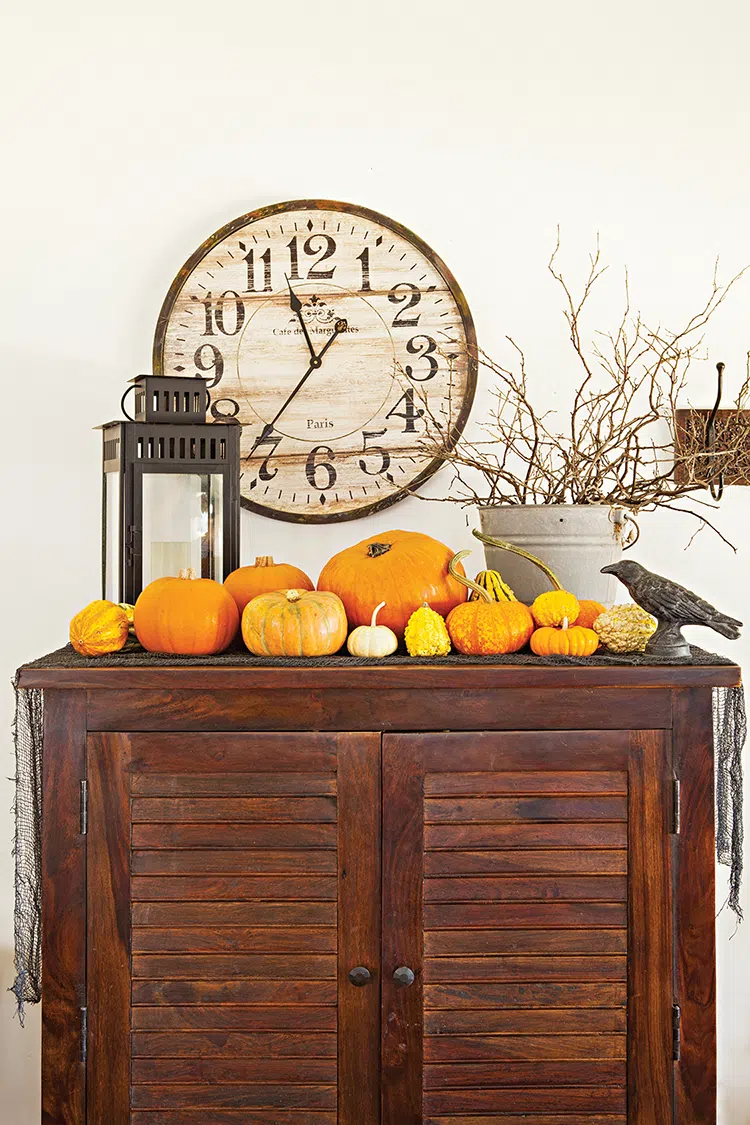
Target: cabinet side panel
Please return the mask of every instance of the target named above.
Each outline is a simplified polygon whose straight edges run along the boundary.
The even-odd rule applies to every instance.
[[[681,824],[675,847],[676,998],[681,1010],[681,1058],[675,1065],[676,1122],[680,1125],[716,1125],[716,1007],[714,770],[712,701],[709,689],[690,689],[674,693],[674,749],[675,771],[680,781]]]
[[[85,776],[86,732],[86,697],[83,691],[45,690],[42,868],[43,894],[42,958],[43,974],[42,1041],[42,1125],[83,1125],[85,1113],[85,1067],[82,1060],[81,1009],[85,1004],[86,909],[86,849],[80,821],[80,782]]]
[[[88,1125],[130,1125],[130,834],[129,743],[125,735],[92,735],[88,741],[89,798],[88,805],[88,993],[89,1025],[88,1048]]]

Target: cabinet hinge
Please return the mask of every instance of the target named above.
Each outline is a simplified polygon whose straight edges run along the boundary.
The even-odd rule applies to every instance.
[[[680,1058],[681,1034],[681,1010],[679,1005],[674,1004],[672,1011],[673,1050],[673,1059],[677,1062]]]
[[[80,785],[80,831],[83,836],[87,834],[87,780],[81,780]]]
[[[681,819],[680,812],[680,780],[675,777],[672,783],[673,790],[672,807],[672,833],[676,835],[680,833],[680,823]]]
[[[81,1013],[81,1061],[85,1063],[87,1060],[87,1040],[88,1024],[87,1007],[83,1007],[80,1009]]]

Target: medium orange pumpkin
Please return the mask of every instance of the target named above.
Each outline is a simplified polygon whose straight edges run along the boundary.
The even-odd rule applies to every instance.
[[[233,597],[241,614],[248,602],[260,594],[274,591],[294,588],[306,590],[312,590],[316,587],[309,576],[296,566],[283,563],[277,564],[271,556],[257,557],[253,565],[241,567],[235,570],[225,579],[224,584]]]
[[[223,585],[211,579],[198,579],[193,569],[181,570],[178,577],[163,577],[150,583],[137,599],[134,611],[134,627],[139,643],[149,651],[183,655],[207,655],[223,651],[229,646],[237,633],[239,624],[239,612],[233,598]]]
[[[343,603],[339,597],[329,592],[288,589],[259,595],[246,606],[242,616],[242,635],[247,648],[256,655],[269,656],[315,656],[328,655],[338,652],[347,638],[347,618]]]
[[[389,627],[401,638],[412,613],[425,603],[444,618],[454,606],[466,601],[466,591],[455,577],[449,574],[448,565],[453,553],[446,545],[423,533],[397,530],[374,535],[338,553],[324,566],[317,584],[318,590],[333,592],[343,601],[351,627],[368,624],[376,605],[383,600],[387,604],[379,617],[380,623]]]
[[[126,609],[110,601],[100,599],[89,604],[71,620],[69,635],[73,648],[82,655],[97,656],[119,651],[123,648],[128,638],[129,624]]]
[[[599,637],[592,629],[576,625],[569,627],[565,618],[561,628],[543,627],[536,629],[531,637],[530,646],[534,653],[541,656],[557,655],[586,656],[592,655],[599,646]]]
[[[534,621],[529,607],[514,598],[508,601],[497,602],[478,584],[458,574],[457,568],[461,559],[471,552],[465,551],[454,557],[449,564],[451,573],[459,581],[477,594],[478,600],[468,601],[455,607],[448,615],[446,624],[452,644],[458,652],[468,655],[500,655],[518,651],[527,643],[534,629]]]
[[[575,620],[575,625],[591,629],[596,618],[606,611],[606,607],[598,601],[590,599],[579,600],[579,613]]]

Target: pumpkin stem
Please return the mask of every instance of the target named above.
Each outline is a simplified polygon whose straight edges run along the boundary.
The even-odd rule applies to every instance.
[[[371,627],[376,627],[377,621],[377,616],[379,611],[386,605],[386,601],[382,601],[374,608],[371,619]]]
[[[567,630],[569,626],[569,620],[567,616],[566,615],[563,619],[562,626],[561,625],[562,630]]]
[[[488,536],[476,529],[474,529],[472,533],[476,538],[485,543],[516,554],[528,560],[538,567],[548,578],[556,590],[562,590],[563,588],[557,577],[549,567],[540,559],[527,551],[508,542]]]
[[[368,544],[367,551],[368,558],[376,558],[387,553],[391,548],[391,544],[380,542],[372,542]]]
[[[305,591],[298,589],[288,589],[284,591],[287,601],[292,603],[301,600]]]
[[[274,560],[272,556],[259,556],[261,557],[256,557],[254,565],[256,567],[267,567],[275,565]]]
[[[179,570],[178,578],[188,580],[196,580],[198,577],[194,568],[184,568]]]
[[[457,564],[464,558],[471,554],[471,550],[464,550],[453,556],[448,565],[448,569],[453,578],[463,585],[477,594],[481,600],[491,603],[493,600],[487,591],[477,583],[461,574],[456,569]]]

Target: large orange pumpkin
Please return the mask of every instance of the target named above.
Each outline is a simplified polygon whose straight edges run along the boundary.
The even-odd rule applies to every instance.
[[[455,607],[447,617],[446,624],[452,644],[458,652],[468,655],[497,655],[515,652],[524,647],[534,631],[534,621],[529,607],[513,598],[499,603],[480,585],[458,574],[460,559],[468,555],[470,551],[464,551],[452,558],[449,564],[451,574],[476,594],[478,599],[466,602]]]
[[[192,569],[180,571],[179,577],[164,577],[150,583],[137,599],[134,611],[134,628],[139,641],[148,651],[185,655],[205,655],[221,652],[229,646],[237,633],[239,624],[239,612],[233,598],[223,585],[211,579],[198,579]]]
[[[375,535],[338,553],[324,566],[318,581],[318,590],[333,592],[343,601],[351,627],[369,624],[375,606],[382,601],[387,604],[379,617],[380,623],[388,626],[401,638],[412,613],[425,603],[444,618],[454,606],[466,601],[466,589],[447,571],[453,552],[442,543],[423,533],[396,530]]]
[[[347,638],[347,619],[343,603],[334,593],[289,589],[260,595],[246,605],[242,618],[242,635],[248,649],[256,655],[271,656],[319,656],[337,653]]]
[[[302,570],[290,564],[277,564],[271,556],[256,557],[254,565],[241,567],[232,572],[223,583],[233,597],[241,614],[248,602],[259,594],[292,588],[312,591],[315,587],[311,579]]]

